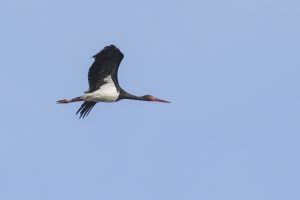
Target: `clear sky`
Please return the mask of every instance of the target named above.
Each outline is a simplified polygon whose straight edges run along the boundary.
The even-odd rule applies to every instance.
[[[300,58],[300,1],[258,0],[163,1],[159,0],[143,1],[132,0],[114,1],[87,0],[81,1],[36,0],[0,0],[0,87],[1,91],[0,140],[0,199],[7,200],[100,200],[245,200],[300,200],[300,174],[299,146],[300,136],[300,96],[299,92]],[[54,103],[59,99],[79,96],[88,88],[87,71],[93,61],[91,57],[105,46],[113,43],[120,48],[125,55],[119,71],[119,80],[122,87],[129,92],[137,95],[150,94],[173,102],[169,104],[130,101],[123,101],[116,103],[99,103],[85,120],[79,120],[75,113],[81,103],[62,105]]]

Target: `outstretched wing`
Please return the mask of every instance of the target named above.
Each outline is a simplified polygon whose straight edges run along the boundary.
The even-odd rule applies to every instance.
[[[94,107],[97,102],[87,101],[85,101],[81,106],[76,113],[76,116],[80,111],[80,117],[78,118],[83,118],[88,115],[92,108]]]
[[[88,73],[89,89],[88,94],[97,90],[108,81],[112,79],[116,89],[120,91],[120,87],[118,81],[117,72],[118,74],[118,68],[124,56],[120,50],[116,47],[113,45],[109,45],[111,46],[107,46],[94,56],[95,60],[93,64],[91,66]],[[80,113],[80,118],[83,118],[87,116],[91,110],[96,104],[98,102],[89,101],[85,101],[81,106],[76,113],[76,114]]]
[[[107,77],[111,76],[117,90],[120,90],[120,88],[117,75],[119,66],[124,56],[122,52],[116,47],[113,45],[109,45],[111,46],[107,46],[93,57],[95,60],[93,64],[91,66],[88,73],[89,88],[89,92],[92,92],[98,89],[104,84],[106,83]]]

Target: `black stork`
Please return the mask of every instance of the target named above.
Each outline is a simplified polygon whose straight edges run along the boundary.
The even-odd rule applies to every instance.
[[[121,62],[124,56],[122,52],[114,45],[110,45],[105,47],[98,53],[93,57],[95,60],[89,69],[88,75],[89,89],[84,95],[75,98],[69,99],[63,99],[56,102],[59,103],[69,103],[73,102],[84,101],[84,102],[78,110],[76,114],[80,113],[80,118],[86,117],[97,102],[116,102],[123,99],[127,99],[157,102],[170,103],[170,102],[155,97],[151,95],[137,96],[131,94],[127,92],[121,88],[118,82],[118,69]]]

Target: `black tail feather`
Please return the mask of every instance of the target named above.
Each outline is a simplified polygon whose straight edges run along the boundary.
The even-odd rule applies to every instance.
[[[76,116],[80,111],[80,117],[78,118],[84,118],[88,115],[91,110],[95,105],[98,102],[89,101],[85,101],[81,106],[76,113]]]

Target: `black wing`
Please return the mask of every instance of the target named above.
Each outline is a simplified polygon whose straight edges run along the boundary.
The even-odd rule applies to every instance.
[[[76,116],[80,111],[80,117],[78,118],[83,118],[88,115],[92,108],[94,107],[97,102],[87,101],[85,101],[81,106],[76,113]]]
[[[119,85],[118,80],[117,74],[118,72],[118,68],[124,56],[120,50],[116,47],[113,45],[109,45],[111,46],[107,46],[93,57],[95,60],[93,64],[91,66],[88,73],[89,88],[88,92],[92,92],[98,89],[104,84],[105,84],[105,80],[104,80],[107,76],[111,75],[112,79],[118,91],[119,90],[121,89]],[[85,101],[81,106],[76,113],[76,114],[80,113],[80,118],[82,118],[86,117],[97,102],[87,101]]]
[[[89,88],[89,92],[92,92],[100,88],[101,85],[105,84],[104,80],[107,76],[111,75],[114,83],[118,90],[120,90],[120,88],[117,75],[119,66],[124,56],[122,52],[116,47],[113,45],[109,45],[111,46],[107,46],[93,57],[95,60],[91,67],[90,68],[88,74]]]

